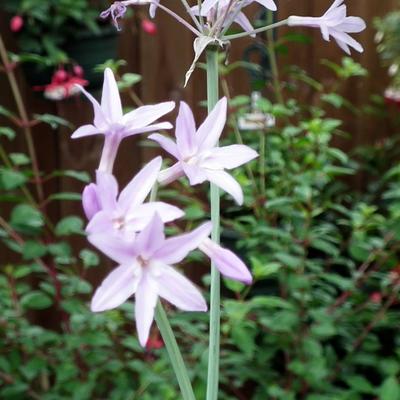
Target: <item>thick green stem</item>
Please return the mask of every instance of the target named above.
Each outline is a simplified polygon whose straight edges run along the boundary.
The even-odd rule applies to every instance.
[[[210,309],[210,330],[208,368],[207,391],[207,400],[218,400],[219,372],[220,344],[220,275],[218,270],[213,264],[211,267],[211,286]],[[207,97],[208,113],[212,110],[218,101],[219,91],[218,62],[218,53],[217,49],[212,48],[207,51]],[[214,241],[219,242],[220,236],[220,199],[218,187],[211,183],[211,217],[213,225],[212,238]]]
[[[155,319],[163,339],[175,374],[184,400],[195,400],[194,393],[192,387],[185,364],[178,346],[173,332],[165,311],[160,301],[158,301],[155,312]],[[159,185],[155,184],[151,192],[149,201],[152,202],[156,200]]]
[[[156,307],[155,318],[165,344],[173,368],[178,381],[182,396],[184,400],[195,400],[195,398],[189,377],[181,354],[165,311],[160,301],[159,301]]]

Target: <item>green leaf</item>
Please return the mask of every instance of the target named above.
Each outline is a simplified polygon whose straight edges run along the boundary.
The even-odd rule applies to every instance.
[[[49,201],[57,200],[60,201],[81,201],[82,197],[81,194],[77,193],[69,192],[61,192],[63,193],[58,193],[50,195],[48,198]]]
[[[118,83],[118,87],[121,91],[122,90],[129,88],[140,82],[142,79],[141,75],[132,73],[126,73],[122,75],[121,79]]]
[[[64,170],[62,171],[55,171],[51,174],[52,176],[61,177],[70,177],[82,182],[87,183],[89,183],[91,179],[88,173],[83,171],[68,170]]]
[[[72,124],[70,123],[66,120],[58,116],[50,114],[34,114],[34,118],[38,121],[45,123],[51,126],[52,129],[56,129],[61,126],[72,128]]]
[[[370,394],[374,394],[375,390],[371,383],[363,376],[359,375],[355,375],[348,377],[345,379],[347,383],[350,387],[358,392],[363,393]]]
[[[0,136],[6,136],[9,140],[13,140],[15,138],[16,134],[14,130],[8,127],[0,127]]]
[[[20,204],[13,209],[11,215],[11,225],[18,231],[25,233],[37,233],[44,225],[44,220],[41,212],[29,205],[24,204]]]
[[[23,259],[25,260],[29,260],[42,257],[46,254],[47,250],[46,246],[36,241],[26,241],[22,248]]]
[[[399,400],[400,398],[400,387],[398,382],[396,378],[392,376],[386,379],[381,386],[379,390],[379,399],[382,400]]]
[[[55,232],[57,236],[65,236],[75,234],[83,234],[83,222],[81,218],[74,216],[70,216],[64,218],[56,225]]]
[[[27,165],[31,162],[29,157],[26,154],[22,153],[10,153],[9,156],[14,165],[19,166]]]
[[[21,172],[10,169],[4,168],[0,168],[0,187],[4,189],[5,190],[12,190],[26,183],[27,179],[25,175]]]
[[[21,301],[20,302],[23,307],[27,309],[45,309],[51,306],[53,302],[51,298],[46,294],[40,291],[33,291],[28,293],[21,297]]]
[[[79,254],[79,256],[82,261],[85,268],[90,268],[99,265],[100,260],[98,255],[94,252],[90,250],[86,249],[83,249]]]
[[[263,279],[279,271],[279,270],[282,266],[280,263],[276,262],[264,262],[254,257],[251,257],[252,271],[253,274],[256,279]]]

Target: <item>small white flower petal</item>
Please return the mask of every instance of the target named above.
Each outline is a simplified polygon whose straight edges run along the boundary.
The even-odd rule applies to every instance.
[[[114,269],[104,280],[101,285],[96,291],[91,303],[91,310],[94,312],[100,312],[113,309],[119,306],[135,293],[138,286],[140,274],[140,268],[137,262],[133,261],[128,265],[122,265]]]
[[[196,288],[194,284],[180,273],[170,266],[166,265],[162,265],[161,271],[160,282],[163,283],[159,285],[159,295],[173,305],[184,311],[207,311],[207,305],[200,291]]]
[[[177,159],[179,159],[180,158],[179,151],[175,142],[169,138],[166,137],[160,134],[150,134],[148,138],[157,142],[164,150]]]
[[[248,162],[257,157],[258,157],[258,153],[256,151],[245,145],[228,145],[230,146],[218,147],[209,150],[209,155],[202,161],[200,165],[204,168],[211,169],[232,169],[240,166]]]
[[[84,125],[79,128],[76,130],[74,132],[71,137],[72,138],[74,139],[89,136],[96,135],[101,133],[98,128],[97,129],[94,125],[88,124],[89,125]]]
[[[250,272],[242,260],[238,257],[231,251],[222,247],[216,243],[209,239],[206,239],[199,248],[202,251],[211,259],[222,275],[228,278],[242,282],[246,284],[252,284],[252,277]]]
[[[158,285],[156,281],[151,278],[150,274],[146,272],[143,274],[136,291],[135,298],[135,314],[136,324],[139,340],[142,347],[145,347],[148,340],[150,330],[154,317],[154,312],[158,298]]]
[[[184,259],[189,252],[194,250],[210,235],[212,228],[211,221],[203,224],[191,232],[164,240],[164,244],[154,253],[153,257],[158,260],[168,265],[178,263]]]
[[[221,98],[216,105],[199,128],[197,132],[197,138],[196,138],[199,149],[199,151],[206,150],[214,147],[218,141],[220,137],[225,126],[227,115],[227,101],[226,97]]]
[[[237,181],[230,175],[226,171],[210,170],[205,170],[208,180],[223,190],[228,193],[234,198],[238,205],[243,205],[243,192],[241,187]]]
[[[134,209],[137,205],[142,204],[150,192],[156,181],[161,167],[162,161],[162,157],[156,157],[145,166],[140,171],[121,192],[118,199],[118,204],[121,210],[123,210],[128,214],[130,209]]]
[[[101,106],[104,114],[108,119],[108,120],[116,123],[122,118],[123,114],[121,100],[117,84],[113,73],[110,68],[106,68],[104,72],[104,80],[102,93]]]
[[[182,158],[190,157],[195,152],[196,148],[196,128],[194,119],[193,114],[189,106],[185,102],[181,102],[180,104],[178,116],[176,120],[176,126],[175,133],[177,145],[180,154]]]

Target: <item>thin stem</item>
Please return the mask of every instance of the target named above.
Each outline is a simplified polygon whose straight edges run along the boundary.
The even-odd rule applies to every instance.
[[[209,343],[208,366],[207,391],[207,400],[218,400],[219,372],[220,344],[220,275],[218,270],[212,262],[211,269],[211,289],[210,306],[210,332]],[[219,91],[218,62],[218,50],[212,47],[207,53],[207,98],[208,112],[210,113],[218,101]],[[213,226],[212,235],[212,241],[219,242],[220,237],[220,199],[218,187],[211,183],[211,218]]]
[[[160,301],[158,301],[155,312],[155,319],[167,349],[170,360],[179,384],[182,396],[184,400],[195,400],[195,397],[187,371],[173,332],[164,309]]]
[[[201,35],[200,31],[199,31],[190,25],[190,24],[177,14],[168,8],[164,6],[161,3],[157,5],[160,8],[168,14],[174,18],[183,25],[191,31],[197,36],[201,36]]]
[[[181,0],[181,1],[187,12],[190,16],[192,20],[196,26],[197,28],[200,32],[202,31],[202,27],[200,23],[195,16],[192,11],[190,6],[187,1],[188,0]],[[199,11],[200,13],[200,8]]]
[[[163,339],[174,371],[184,400],[195,400],[194,393],[192,387],[184,361],[178,346],[173,332],[165,311],[160,301],[158,301],[155,312],[155,319]],[[151,192],[149,201],[153,202],[157,199],[158,185],[157,182],[153,187]]]
[[[276,97],[279,103],[283,104],[284,102],[279,77],[279,72],[276,55],[274,38],[273,31],[269,30],[267,33],[267,48],[269,55],[270,62],[273,81],[274,88]],[[271,24],[273,23],[273,12],[269,10],[268,15],[268,23]]]
[[[29,123],[28,115],[21,95],[15,75],[12,68],[10,68],[10,63],[6,49],[1,34],[0,37],[0,54],[10,85],[17,107],[20,118],[23,125],[23,129],[32,165],[39,202],[44,201],[44,196],[43,189],[41,185],[39,168],[31,130],[28,125]]]
[[[243,32],[235,34],[224,36],[221,38],[224,40],[232,40],[234,39],[246,37],[255,34],[267,31],[276,28],[283,26],[288,24],[287,23],[288,19],[284,19],[286,20],[280,21],[278,22],[264,27],[258,28],[248,32]]]
[[[266,132],[264,131],[260,131],[259,134],[260,138],[260,142],[259,144],[260,148],[259,163],[260,185],[260,189],[262,197],[263,196],[265,196],[266,192],[266,184],[265,180],[266,176],[265,162],[266,158],[266,142],[265,138]]]

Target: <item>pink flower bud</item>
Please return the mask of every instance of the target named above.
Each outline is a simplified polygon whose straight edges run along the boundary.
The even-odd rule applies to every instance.
[[[370,301],[375,304],[380,304],[382,301],[382,294],[378,292],[373,292],[370,296]]]
[[[79,65],[77,64],[73,66],[73,72],[75,76],[82,78],[84,75],[84,71],[82,67]]]
[[[62,68],[61,68],[54,72],[53,78],[54,82],[61,83],[67,80],[68,76],[68,73]]]
[[[153,22],[147,19],[143,19],[141,25],[144,32],[150,35],[156,35],[158,30],[157,29],[157,25]]]
[[[22,17],[18,15],[15,15],[10,21],[10,27],[11,31],[16,33],[20,31],[23,27],[24,25],[24,21]]]

